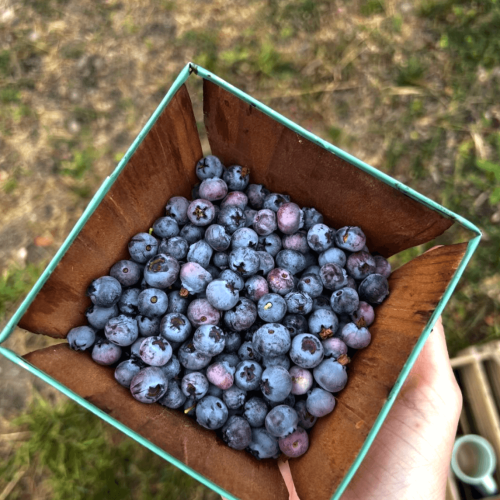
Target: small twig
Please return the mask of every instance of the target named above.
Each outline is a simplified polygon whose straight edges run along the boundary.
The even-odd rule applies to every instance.
[[[30,433],[29,431],[25,431],[23,432],[19,432],[3,434],[0,434],[0,441],[12,441],[23,440],[29,437]]]
[[[5,500],[15,487],[22,477],[23,477],[27,470],[27,468],[23,468],[18,471],[14,477],[7,485],[3,491],[0,495],[0,500]]]

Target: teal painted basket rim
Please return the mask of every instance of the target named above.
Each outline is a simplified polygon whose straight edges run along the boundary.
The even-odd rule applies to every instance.
[[[481,231],[472,223],[463,217],[449,210],[398,181],[313,134],[200,66],[189,62],[179,74],[158,107],[147,122],[111,175],[106,178],[56,254],[0,334],[0,344],[6,341],[13,331],[15,327],[94,211],[105,196],[131,157],[174,95],[193,73],[218,85],[300,135],[323,148],[435,211],[454,221],[476,235],[469,241],[464,256],[445,292],[405,364],[386,402],[380,412],[357,457],[331,499],[338,500],[354,475],[373,442],[434,325],[443,310],[481,239]],[[117,420],[113,418],[36,367],[25,361],[21,356],[6,348],[0,346],[0,353],[8,359],[37,376],[104,420],[213,490],[231,500],[238,500],[237,498],[146,439]]]

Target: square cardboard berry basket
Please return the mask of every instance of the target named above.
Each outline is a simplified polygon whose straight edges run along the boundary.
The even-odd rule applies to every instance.
[[[90,281],[106,274],[115,261],[128,258],[127,245],[132,235],[148,229],[155,219],[163,215],[166,201],[177,194],[190,198],[191,186],[197,181],[194,166],[203,155],[190,98],[184,82],[189,78],[203,77],[203,104],[205,124],[212,152],[226,165],[237,164],[251,168],[251,182],[264,184],[273,192],[284,192],[301,206],[315,206],[324,216],[326,223],[334,227],[355,225],[363,227],[369,249],[387,257],[435,238],[457,223],[474,233],[469,242],[440,247],[416,258],[394,272],[389,280],[391,295],[377,310],[377,319],[371,327],[372,345],[355,354],[346,388],[337,395],[337,406],[333,413],[319,420],[312,430],[310,450],[303,456],[288,462],[300,500],[339,499],[371,445],[430,332],[481,239],[481,232],[470,222],[316,136],[192,62],[184,67],[173,85],[112,174],[104,182],[60,249],[0,335],[0,344],[8,338],[16,324],[33,333],[64,339],[71,328],[87,323],[84,313],[90,302],[84,293]],[[200,427],[180,411],[135,402],[128,390],[115,383],[113,369],[94,364],[88,354],[71,351],[65,343],[20,356],[0,345],[0,353],[53,386],[129,436],[229,499],[287,500],[288,493],[275,460],[258,461],[248,454],[228,448],[211,432]]]

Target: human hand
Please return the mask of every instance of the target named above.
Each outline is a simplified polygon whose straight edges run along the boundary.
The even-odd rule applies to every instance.
[[[462,396],[450,365],[442,322],[440,317],[423,348],[385,421],[364,460],[342,497],[342,500],[404,500],[409,499],[444,500],[446,483],[456,431],[462,403]]]

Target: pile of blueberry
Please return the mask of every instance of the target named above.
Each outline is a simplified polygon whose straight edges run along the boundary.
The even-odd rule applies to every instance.
[[[232,449],[247,450],[259,459],[277,457],[280,451],[292,458],[305,454],[309,445],[308,429],[335,408],[334,394],[345,388],[348,377],[346,368],[353,350],[367,347],[372,339],[368,327],[375,321],[374,308],[387,297],[390,264],[383,257],[369,254],[364,233],[359,227],[344,227],[336,230],[323,223],[323,216],[314,208],[301,208],[286,195],[269,192],[263,185],[249,184],[249,169],[236,165],[225,168],[216,156],[208,156],[197,162],[196,173],[201,182],[192,190],[193,201],[176,195],[167,202],[165,216],[156,220],[149,232],[139,233],[129,243],[130,260],[121,260],[112,266],[108,275],[91,282],[87,293],[93,303],[86,313],[90,326],[75,327],[68,334],[69,346],[76,350],[91,350],[93,359],[97,364],[115,366],[115,381],[129,389],[136,400],[181,410],[207,429],[216,430]]]

